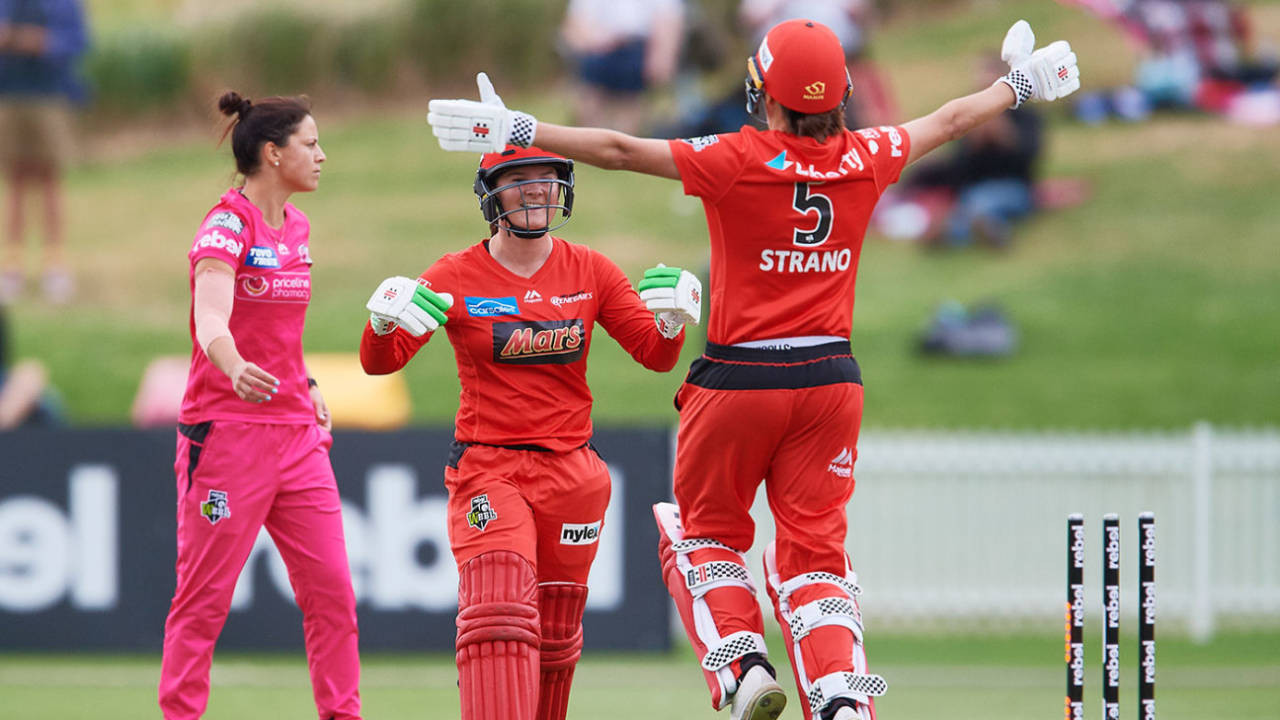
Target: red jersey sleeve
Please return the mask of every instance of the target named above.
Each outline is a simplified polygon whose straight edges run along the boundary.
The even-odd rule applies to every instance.
[[[429,332],[420,337],[415,337],[400,327],[385,335],[374,334],[371,323],[365,322],[359,349],[361,364],[366,373],[372,375],[390,374],[403,368],[430,339],[434,333]],[[456,302],[446,313],[446,317],[451,319],[456,316],[457,303],[462,297],[454,287],[456,275],[450,256],[444,256],[419,276],[418,282],[437,292],[451,292]]]
[[[646,368],[660,372],[670,371],[678,361],[685,336],[683,331],[673,339],[667,339],[659,332],[653,316],[619,267],[601,253],[592,251],[594,271],[601,296],[597,321],[632,357]]]
[[[892,184],[897,182],[909,156],[910,148],[910,136],[901,126],[881,126],[874,128],[864,128],[856,131],[859,141],[866,148],[866,154],[869,158],[878,191],[882,193]]]
[[[740,133],[725,133],[688,139],[673,139],[668,142],[680,175],[685,194],[716,202],[731,187],[746,165],[746,145]]]
[[[192,267],[203,258],[214,258],[226,262],[234,269],[238,269],[241,265],[250,244],[245,234],[246,222],[242,216],[220,203],[206,217],[196,235],[188,255]]]

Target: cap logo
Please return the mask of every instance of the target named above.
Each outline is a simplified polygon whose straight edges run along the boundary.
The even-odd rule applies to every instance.
[[[768,45],[766,36],[762,41],[757,54],[760,65],[763,72],[767,73],[772,65],[774,58]]]
[[[825,96],[825,82],[818,81],[807,85],[803,89],[804,93],[803,98],[806,100],[822,100]]]

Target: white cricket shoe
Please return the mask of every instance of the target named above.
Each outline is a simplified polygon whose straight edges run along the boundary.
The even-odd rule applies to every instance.
[[[782,713],[787,701],[781,687],[763,666],[755,665],[744,674],[733,697],[731,707],[731,720],[775,720]]]

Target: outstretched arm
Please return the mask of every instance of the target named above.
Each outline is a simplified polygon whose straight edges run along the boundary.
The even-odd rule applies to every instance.
[[[1058,41],[1033,52],[1035,37],[1027,21],[1020,20],[1011,27],[1004,40],[1001,56],[1010,66],[1010,72],[987,89],[949,102],[931,114],[906,123],[904,127],[912,140],[908,163],[913,162],[943,144],[960,137],[1009,108],[1016,108],[1028,100],[1052,101],[1070,94],[1080,87],[1076,55],[1065,41]]]
[[[507,109],[484,72],[477,74],[480,101],[460,99],[430,101],[428,119],[441,147],[446,150],[488,153],[501,151],[508,143],[523,147],[533,145],[597,167],[638,172],[678,180],[679,173],[667,140],[639,138],[609,129],[566,127],[539,122],[529,114]]]
[[[982,91],[949,101],[933,113],[910,121],[903,125],[911,140],[908,163],[912,163],[942,145],[964,135],[978,126],[998,116],[1013,105],[1016,98],[1011,88],[1003,83],[997,83]]]
[[[598,128],[581,128],[539,123],[535,142],[540,148],[563,155],[584,163],[609,170],[627,170],[672,179],[680,178],[668,140],[639,138],[613,130]]]

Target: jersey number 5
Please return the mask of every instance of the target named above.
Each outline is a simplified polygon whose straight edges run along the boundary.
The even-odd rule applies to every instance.
[[[804,215],[817,214],[816,226],[808,230],[803,230],[798,227],[793,229],[793,243],[798,246],[814,246],[822,244],[827,240],[831,232],[834,213],[830,198],[820,193],[810,191],[808,182],[796,182],[793,208]]]

